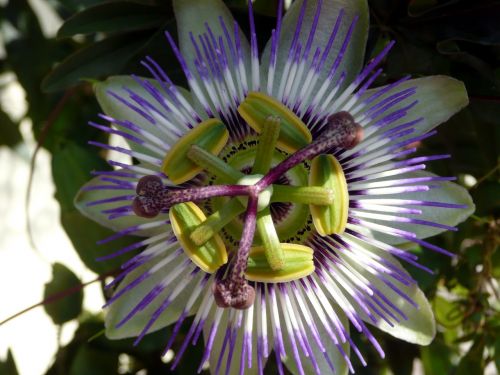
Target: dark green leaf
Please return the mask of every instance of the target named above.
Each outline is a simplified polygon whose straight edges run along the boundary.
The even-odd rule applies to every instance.
[[[118,74],[126,64],[148,40],[150,34],[145,32],[113,36],[84,48],[74,53],[59,64],[49,75],[45,77],[42,83],[43,90],[47,92],[54,92],[72,86],[85,79],[94,79],[113,74]]]
[[[7,352],[7,357],[5,361],[6,362],[0,361],[0,374],[5,375],[18,375],[18,371],[11,351],[10,348]]]
[[[104,160],[99,156],[95,149],[87,149],[73,143],[69,143],[54,152],[52,162],[52,169],[53,177],[56,188],[55,196],[61,206],[61,210],[64,212],[76,211],[73,201],[78,191],[91,177],[91,172],[97,170],[109,170],[110,168]]]
[[[455,375],[461,375],[484,374],[484,362],[483,358],[484,344],[481,337],[474,342],[474,343],[470,349],[464,357],[460,361]]]
[[[72,292],[71,290],[81,285],[81,282],[73,272],[63,265],[59,263],[54,263],[52,270],[52,280],[45,285],[44,296],[44,300],[53,297],[59,293],[63,293],[67,291],[69,294],[52,302],[44,303],[44,308],[47,313],[52,319],[54,323],[59,325],[78,317],[82,310],[83,294],[83,289],[78,289]]]
[[[498,214],[500,211],[500,183],[493,181],[484,181],[475,189],[471,193],[477,208],[476,209],[476,215],[481,216],[485,216],[493,214]]]
[[[113,232],[88,219],[79,213],[74,206],[73,201],[77,192],[91,177],[90,172],[96,170],[108,170],[109,166],[98,155],[96,150],[84,148],[70,142],[62,148],[54,152],[52,162],[52,169],[54,181],[56,188],[56,198],[61,206],[61,222],[64,228],[80,257],[87,267],[100,274],[118,269],[123,257],[111,261],[101,262],[95,260],[130,244],[131,240],[126,238],[115,241],[105,245],[96,245],[97,242],[112,235]]]
[[[118,374],[118,354],[99,350],[88,346],[81,346],[76,354],[75,358],[74,358],[69,371],[69,375],[103,375]]]
[[[11,147],[17,144],[22,141],[22,137],[17,124],[11,120],[11,118],[4,112],[0,109],[0,146],[6,146]]]
[[[453,354],[449,347],[440,340],[436,339],[430,346],[425,347],[421,347],[421,357],[423,364],[424,370],[426,375],[431,375],[438,374],[443,375],[448,374],[452,367],[451,358],[452,354]]]
[[[113,1],[108,3],[100,4],[96,6],[88,8],[66,20],[57,33],[59,37],[67,37],[79,34],[86,34],[98,32],[112,32],[138,30],[153,28],[157,28],[168,19],[172,17],[171,12],[166,12],[163,8],[156,6],[152,6],[129,1]]]
[[[131,257],[130,253],[114,259],[103,261],[98,261],[97,258],[110,254],[131,244],[134,240],[131,238],[124,238],[102,245],[98,245],[97,242],[111,236],[114,232],[101,226],[93,221],[85,217],[75,210],[71,212],[61,212],[61,222],[63,227],[70,239],[81,260],[91,270],[99,274],[103,274],[109,272],[119,270],[120,264]]]

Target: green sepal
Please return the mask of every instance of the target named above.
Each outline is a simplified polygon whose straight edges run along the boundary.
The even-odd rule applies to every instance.
[[[202,168],[186,156],[191,148],[191,146],[195,144],[213,154],[216,155],[224,148],[229,138],[229,133],[224,124],[219,119],[209,119],[199,124],[182,137],[169,151],[165,158],[161,169],[170,180],[176,184],[181,184],[191,179],[201,172]]]
[[[347,183],[341,166],[337,160],[331,155],[319,155],[313,159],[310,170],[309,181],[309,186],[317,186],[333,190],[334,202],[329,205],[310,205],[310,210],[314,225],[320,235],[324,236],[332,234],[340,234],[344,232],[347,222],[349,202],[349,197]]]
[[[248,124],[253,129],[258,133],[262,133],[263,127],[267,122],[269,116],[280,117],[280,131],[276,146],[281,150],[291,153],[295,152],[312,142],[312,136],[307,126],[289,109],[281,103],[270,97],[260,92],[250,92],[238,108],[238,112]]]
[[[266,249],[262,246],[251,248],[247,265],[247,269],[245,275],[248,280],[253,281],[270,283],[287,282],[299,279],[307,276],[314,272],[315,269],[313,261],[313,249],[303,245],[286,243],[280,243],[285,255],[285,266],[279,270],[273,270],[269,265],[266,255]]]
[[[169,214],[172,228],[176,237],[181,244],[187,256],[204,271],[208,273],[212,273],[228,261],[225,244],[217,233],[201,246],[198,246],[191,241],[190,236],[191,232],[199,225],[206,220],[206,217],[199,207],[192,202],[188,202],[175,205],[170,208]]]

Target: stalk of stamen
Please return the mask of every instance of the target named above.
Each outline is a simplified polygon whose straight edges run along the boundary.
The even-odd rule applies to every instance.
[[[353,117],[347,112],[339,112],[329,117],[327,124],[318,138],[312,143],[302,148],[274,167],[258,182],[255,185],[257,191],[261,191],[276,181],[285,173],[292,168],[304,161],[310,159],[335,147],[350,149],[360,142],[363,134],[361,126],[355,122]]]
[[[268,172],[272,161],[280,131],[280,118],[275,116],[269,116],[264,123],[262,127],[262,132],[259,137],[259,142],[255,154],[255,159],[252,170],[252,174],[264,174]]]
[[[280,242],[279,236],[276,231],[269,207],[268,207],[258,213],[257,222],[257,229],[265,250],[265,255],[270,268],[276,271],[283,269],[285,265],[285,254]]]
[[[229,223],[245,210],[245,208],[239,200],[234,199],[221,207],[222,208],[211,215],[191,233],[190,238],[198,247],[204,244],[225,226]]]
[[[196,145],[192,145],[190,149],[187,154],[188,158],[206,171],[222,179],[227,182],[234,183],[243,177],[245,175],[243,173],[233,168],[227,164],[221,159],[202,148]]]
[[[265,119],[262,127],[262,131],[259,137],[259,143],[256,150],[252,173],[261,174],[267,173],[270,169],[279,135],[280,131],[280,118],[276,116],[270,116]],[[285,255],[280,243],[278,235],[275,229],[269,206],[258,213],[256,226],[263,245],[265,249],[265,253],[268,264],[274,270],[279,270],[284,267],[285,259]]]
[[[277,185],[273,185],[273,194],[271,198],[271,202],[291,202],[299,204],[328,205],[332,204],[334,201],[334,195],[332,190],[321,187],[311,186],[299,186]]]
[[[255,297],[255,289],[249,285],[245,277],[249,253],[253,240],[255,232],[257,213],[258,198],[256,194],[251,194],[248,199],[247,209],[246,211],[243,229],[237,252],[230,271],[226,278],[215,283],[213,289],[215,302],[220,307],[232,307],[236,309],[247,309],[253,304]]]

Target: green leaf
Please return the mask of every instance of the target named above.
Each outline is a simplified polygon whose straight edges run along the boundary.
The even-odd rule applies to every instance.
[[[464,357],[462,357],[458,365],[455,375],[460,375],[483,374],[484,372],[484,366],[483,353],[485,345],[482,337],[478,337],[475,341],[470,349]]]
[[[0,361],[0,373],[4,375],[17,375],[19,374],[15,363],[14,358],[10,349],[8,349],[7,353],[7,357],[5,361],[6,362]]]
[[[172,17],[171,13],[158,6],[153,6],[130,1],[114,1],[97,5],[86,9],[74,15],[64,22],[58,32],[58,37],[68,37],[79,34],[88,34],[98,32],[117,32],[146,29],[159,27],[163,22]]]
[[[458,302],[451,302],[444,298],[440,296],[436,296],[433,302],[433,307],[436,315],[436,319],[438,323],[449,329],[458,326],[464,317],[463,312]]]
[[[472,191],[473,198],[477,205],[477,215],[481,216],[494,215],[498,214],[500,211],[500,186],[498,181],[484,181],[473,190]]]
[[[97,244],[97,242],[113,235],[114,232],[99,225],[76,211],[61,212],[61,222],[64,229],[83,263],[92,271],[101,274],[119,270],[121,263],[136,252],[132,252],[110,260],[102,261],[96,260],[99,258],[115,252],[137,241],[130,237],[121,238],[105,244]]]
[[[408,6],[408,15],[415,17],[420,16],[426,13],[442,8],[451,3],[455,3],[455,0],[442,1],[434,0],[411,0]]]
[[[117,269],[120,263],[118,259],[111,261],[99,262],[95,259],[131,244],[131,239],[125,238],[98,246],[97,242],[110,236],[114,233],[93,222],[76,210],[74,200],[79,190],[89,178],[91,170],[106,170],[110,168],[96,153],[69,142],[65,147],[54,152],[52,160],[52,170],[56,191],[55,196],[61,207],[61,222],[64,228],[80,257],[87,267],[98,273],[104,273]],[[102,210],[109,207],[93,208],[97,210]]]
[[[42,82],[42,89],[47,92],[55,92],[78,84],[82,79],[93,79],[112,74],[118,73],[149,39],[150,33],[145,32],[139,33],[123,34],[112,36],[101,41],[79,50],[68,57],[56,66],[52,72],[47,75]]]
[[[55,198],[57,199],[61,206],[62,211],[70,211],[74,210],[74,206],[73,201],[77,193],[83,184],[89,180],[91,176],[90,172],[96,170],[106,171],[110,169],[106,162],[94,152],[90,149],[84,148],[73,143],[69,143],[58,150],[54,152],[52,160],[52,172],[54,181],[56,188]]]
[[[78,317],[82,311],[83,291],[81,288],[55,301],[44,304],[44,308],[47,314],[50,316],[54,323],[59,325],[69,321]],[[78,288],[81,284],[81,282],[77,276],[70,270],[62,264],[58,263],[55,263],[52,268],[52,279],[49,283],[45,284],[44,299],[50,298],[59,293],[69,292],[72,288]]]
[[[441,374],[448,374],[452,367],[451,358],[453,353],[451,349],[444,343],[440,340],[436,339],[431,345],[424,347],[420,348],[421,354],[421,358],[426,375]]]
[[[341,9],[345,12],[344,17],[337,36],[337,40],[343,40],[354,16],[360,16],[352,35],[349,45],[337,70],[337,79],[343,71],[347,74],[343,87],[350,83],[359,72],[363,64],[368,31],[369,16],[368,7],[366,0],[339,0],[337,1],[323,1],[319,20],[311,49],[313,54],[318,46],[323,52]],[[280,35],[276,69],[276,77],[281,78],[295,31],[303,0],[293,1],[283,20],[281,35]],[[308,1],[306,5],[306,11],[299,39],[302,46],[306,45],[310,32],[316,10],[317,1]],[[329,68],[337,57],[342,43],[338,42],[334,44],[325,63],[325,68],[321,71],[318,82],[321,83],[328,79]],[[269,41],[265,48],[262,59],[262,66],[266,67],[269,63],[271,48],[271,41]],[[263,71],[264,76],[267,80],[267,71]]]
[[[69,375],[108,375],[117,373],[118,365],[118,353],[115,353],[107,351],[103,351],[96,348],[93,348],[87,345],[82,345],[78,350],[69,370]]]
[[[11,119],[3,110],[0,110],[0,146],[6,146],[10,147],[14,146],[22,141],[22,137],[17,124],[13,121]]]

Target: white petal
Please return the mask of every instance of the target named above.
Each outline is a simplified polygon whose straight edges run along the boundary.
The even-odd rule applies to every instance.
[[[326,80],[331,66],[337,57],[345,36],[354,17],[359,16],[348,47],[335,76],[339,77],[342,72],[346,73],[345,85],[349,84],[360,71],[363,63],[368,30],[369,15],[367,2],[363,0],[340,0],[336,1],[323,1],[317,28],[314,36],[310,55],[314,55],[316,48],[320,48],[322,54],[325,49],[340,11],[344,10],[344,16],[334,44],[329,54],[318,80],[320,86]],[[280,79],[288,58],[289,50],[292,43],[303,1],[298,0],[293,2],[283,19],[282,29],[280,34],[276,68],[276,80]],[[311,30],[318,1],[307,1],[305,15],[300,34],[299,40],[304,48]],[[271,41],[269,41],[265,48],[262,59],[262,72],[266,72],[269,65],[271,50]],[[275,88],[280,85],[275,82]]]
[[[382,274],[385,278],[391,280],[398,288],[402,292],[418,305],[418,309],[411,304],[380,280],[380,278],[358,263],[351,261],[343,255],[340,256],[369,281],[369,285],[377,289],[404,313],[408,319],[406,320],[401,319],[399,323],[392,321],[395,326],[391,326],[386,322],[380,318],[374,325],[393,336],[411,343],[423,345],[428,345],[433,339],[436,332],[435,319],[430,305],[425,296],[415,283],[407,286],[392,279],[386,274]],[[409,277],[403,266],[391,255],[375,247],[349,236],[350,240],[358,244],[376,256],[386,260],[398,268],[401,272]],[[366,316],[362,309],[358,309],[358,314],[368,323],[373,324],[372,320]]]
[[[475,206],[467,190],[457,184],[450,182],[436,182],[430,181],[428,185],[436,186],[427,191],[415,192],[406,192],[398,194],[389,194],[381,196],[379,198],[390,199],[413,200],[432,202],[447,203],[460,205],[464,205],[466,208],[450,208],[422,206],[402,206],[421,209],[422,214],[418,215],[411,215],[413,218],[446,225],[453,227],[467,219],[475,211]],[[446,231],[446,229],[419,224],[381,221],[371,219],[368,221],[413,233],[421,239],[433,236]],[[373,230],[373,236],[380,241],[390,244],[395,244],[407,242],[409,240],[401,237],[390,236]],[[430,172],[423,171],[418,171],[401,175],[401,178],[438,177]],[[377,196],[370,196],[370,198],[376,198],[370,202],[376,202]]]

